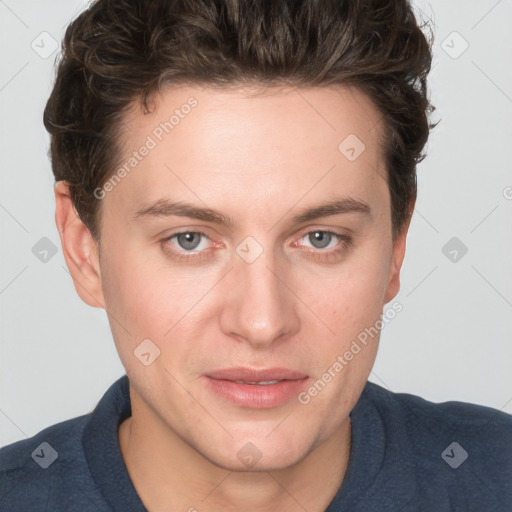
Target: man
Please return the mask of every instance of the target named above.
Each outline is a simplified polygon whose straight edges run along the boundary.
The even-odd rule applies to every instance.
[[[98,0],[67,28],[56,81],[43,118],[52,137],[51,154],[55,178],[56,218],[66,262],[80,297],[90,306],[105,308],[126,376],[114,383],[92,413],[69,420],[1,450],[1,510],[269,511],[512,510],[512,417],[493,409],[457,402],[434,404],[412,395],[395,394],[367,381],[375,359],[382,325],[402,310],[397,296],[407,232],[416,196],[416,168],[429,133],[426,79],[431,63],[430,47],[406,1],[170,1]]]

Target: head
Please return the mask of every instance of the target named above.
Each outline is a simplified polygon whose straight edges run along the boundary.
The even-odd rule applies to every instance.
[[[357,400],[371,370],[377,351],[379,333],[361,342],[361,334],[378,325],[384,307],[399,292],[399,275],[405,251],[405,239],[416,197],[416,172],[430,129],[426,79],[431,63],[430,46],[406,0],[245,2],[97,0],[67,28],[54,88],[44,112],[44,123],[51,135],[51,158],[56,181],[56,216],[66,260],[78,293],[87,304],[106,309],[117,349],[142,412],[172,431],[210,461],[230,469],[245,469],[237,454],[250,441],[263,455],[254,469],[283,468],[300,460],[339,429]],[[306,376],[296,398],[257,409],[236,404],[212,390],[208,378],[218,370],[232,367],[287,368]],[[328,371],[332,377],[315,391],[307,391]]]

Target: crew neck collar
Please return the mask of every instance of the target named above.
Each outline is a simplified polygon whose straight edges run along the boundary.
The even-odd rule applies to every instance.
[[[342,485],[325,512],[337,512],[341,510],[351,510],[363,497],[370,500],[385,492],[388,497],[393,496],[395,506],[406,503],[414,497],[415,483],[412,476],[412,471],[404,471],[400,464],[400,454],[413,447],[403,446],[402,419],[387,414],[383,397],[392,393],[371,382],[367,382],[356,405],[350,414],[351,424],[351,452],[347,471]],[[82,440],[86,457],[92,476],[105,499],[115,511],[147,512],[131,480],[122,455],[118,439],[118,429],[120,424],[131,415],[131,407],[128,376],[125,374],[110,386],[97,405],[84,429]]]

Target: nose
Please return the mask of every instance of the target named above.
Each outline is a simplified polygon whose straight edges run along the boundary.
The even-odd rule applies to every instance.
[[[297,313],[297,299],[294,294],[290,274],[285,272],[284,264],[278,265],[274,256],[271,251],[264,251],[256,260],[249,263],[236,255],[234,267],[227,277],[223,292],[224,296],[223,307],[220,316],[220,327],[226,335],[249,344],[256,348],[267,348],[279,339],[283,339],[292,335],[299,330],[299,317]]]

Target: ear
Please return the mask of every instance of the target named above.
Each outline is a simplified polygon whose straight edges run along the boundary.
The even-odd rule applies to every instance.
[[[388,285],[385,296],[385,303],[390,302],[398,293],[400,289],[400,272],[405,254],[406,244],[406,238],[412,217],[415,203],[415,198],[410,201],[408,210],[409,212],[408,218],[404,223],[401,230],[394,243],[391,263],[389,273]]]
[[[64,258],[74,283],[75,288],[78,294],[84,302],[93,307],[105,308],[104,297],[102,292],[98,245],[87,228],[80,219],[74,207],[70,194],[68,182],[58,181],[54,187],[56,206],[55,218],[61,241]]]

